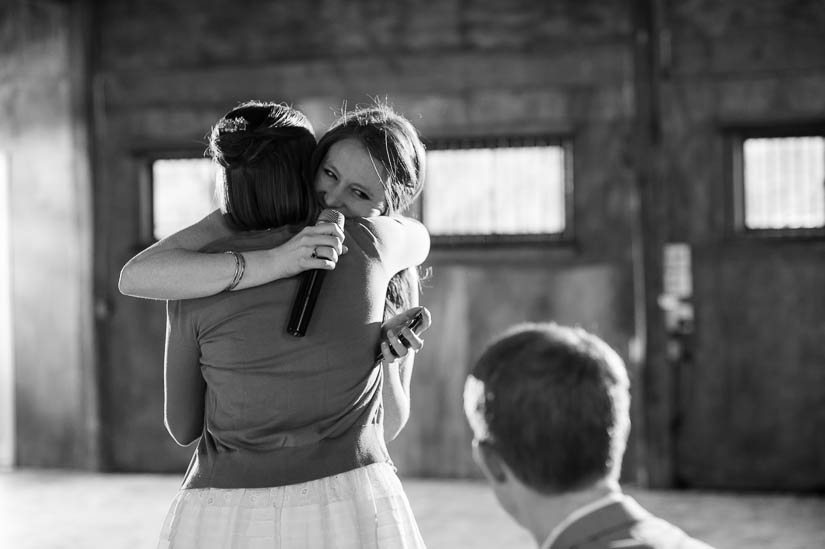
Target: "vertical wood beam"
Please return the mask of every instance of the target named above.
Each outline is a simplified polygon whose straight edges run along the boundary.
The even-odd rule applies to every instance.
[[[661,175],[661,136],[659,44],[660,30],[659,20],[664,0],[635,0],[634,5],[634,97],[635,101],[634,156],[638,182],[631,201],[634,211],[632,254],[634,266],[635,342],[631,350],[631,367],[633,374],[635,407],[633,413],[637,458],[640,468],[636,475],[641,484],[656,487],[669,487],[673,482],[674,443],[671,428],[673,413],[672,374],[665,354],[666,336],[661,312],[656,301],[662,287],[662,262],[661,253],[666,236],[666,196]]]
[[[100,417],[98,372],[99,358],[97,351],[97,332],[94,320],[95,306],[94,266],[95,262],[94,207],[94,172],[92,160],[93,143],[90,93],[91,87],[93,44],[95,33],[93,13],[94,9],[94,0],[80,0],[69,4],[69,62],[72,69],[69,74],[71,84],[70,99],[75,184],[79,191],[76,220],[84,262],[80,274],[83,284],[81,293],[78,320],[81,335],[80,358],[84,423],[81,428],[85,436],[83,467],[90,470],[100,470]]]

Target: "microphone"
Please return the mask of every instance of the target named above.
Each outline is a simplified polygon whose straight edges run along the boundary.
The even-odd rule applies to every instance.
[[[323,269],[312,269],[303,273],[300,285],[292,309],[287,329],[288,333],[296,337],[304,337],[325,275],[327,271]],[[325,222],[334,223],[343,228],[345,219],[342,213],[332,209],[324,209],[319,216],[316,224]]]

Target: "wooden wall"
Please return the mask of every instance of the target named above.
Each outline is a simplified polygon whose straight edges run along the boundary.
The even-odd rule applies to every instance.
[[[14,462],[27,466],[94,468],[98,466],[98,420],[93,305],[92,259],[92,192],[88,132],[89,121],[84,102],[88,82],[82,35],[88,32],[82,11],[71,10],[66,2],[11,2],[0,5],[0,149],[7,155],[9,172],[12,342],[1,342],[13,346],[17,443]]]
[[[751,341],[783,341],[778,358],[802,357],[782,380],[789,394],[815,401],[822,357],[813,344],[821,328],[821,245],[781,248],[724,239],[730,230],[723,132],[724,125],[823,119],[825,18],[820,2],[809,0],[700,2],[565,0],[406,0],[398,2],[310,0],[219,2],[192,1],[16,2],[1,7],[2,61],[0,147],[10,152],[14,209],[13,258],[19,464],[64,465],[127,471],[181,471],[191,450],[174,447],[162,426],[163,305],[121,297],[115,288],[120,267],[140,247],[146,154],[175,150],[202,151],[208,126],[237,102],[251,98],[284,100],[307,112],[321,134],[339,107],[385,96],[414,121],[426,138],[547,134],[571,137],[574,145],[574,238],[570,243],[479,248],[435,246],[428,263],[434,271],[421,299],[433,312],[435,325],[415,366],[411,423],[390,449],[403,475],[476,476],[459,399],[464,377],[486,338],[517,321],[540,319],[579,324],[600,333],[629,361],[634,381],[634,430],[625,475],[663,487],[711,468],[695,454],[724,459],[705,426],[718,421],[718,401],[742,394],[715,390],[720,380],[754,379],[748,363],[766,354]],[[696,255],[697,365],[691,371],[667,358],[668,339],[657,299],[662,290],[662,245],[670,241],[688,242]],[[787,312],[806,302],[805,323],[764,322],[772,307],[754,288],[782,281],[773,293]],[[757,439],[787,424],[768,419]],[[804,417],[802,407],[783,415],[789,421]],[[747,402],[735,406],[737,417],[747,418]],[[747,459],[733,458],[727,465],[734,470]],[[724,428],[747,430],[743,421]],[[748,455],[746,443],[731,449]],[[725,479],[704,479],[712,487]]]
[[[805,490],[825,490],[825,443],[811,433],[825,429],[825,345],[825,241],[822,234],[814,238],[782,238],[744,233],[736,226],[729,138],[737,129],[795,127],[797,131],[825,122],[825,6],[815,1],[713,2],[709,3],[662,2],[657,13],[659,36],[667,40],[667,48],[659,51],[657,79],[659,102],[656,180],[661,182],[658,200],[658,234],[649,237],[689,244],[692,248],[696,325],[689,341],[688,358],[675,364],[653,354],[649,363],[667,366],[648,368],[649,399],[661,394],[671,413],[647,413],[650,452],[662,452],[660,478],[692,487]],[[650,239],[646,247],[656,250],[655,240]]]
[[[575,243],[477,250],[435,249],[429,262],[434,273],[421,301],[433,310],[436,324],[416,365],[412,422],[391,450],[405,474],[477,476],[469,451],[469,435],[461,409],[461,391],[466,373],[485,340],[516,321],[552,319],[585,325],[602,333],[624,354],[633,329],[628,190],[634,185],[627,143],[633,117],[631,27],[630,14],[622,3],[450,2],[247,2],[247,10],[206,3],[139,3],[114,1],[100,7],[95,97],[102,208],[98,210],[99,257],[112,307],[101,369],[110,412],[103,427],[111,444],[108,461],[114,469],[169,468],[182,463],[176,448],[164,447],[150,462],[146,440],[166,439],[159,418],[161,397],[159,367],[162,315],[157,306],[118,296],[114,287],[117,271],[137,246],[138,151],[187,146],[199,143],[210,124],[237,101],[252,98],[285,100],[308,112],[320,134],[343,102],[368,102],[371,96],[386,97],[413,120],[426,138],[478,135],[551,134],[575,139]]]
[[[562,250],[524,252],[519,250],[471,252],[436,250],[432,255],[433,279],[425,289],[422,301],[429,307],[436,322],[416,363],[413,387],[413,409],[408,427],[390,449],[400,469],[410,474],[453,477],[477,476],[478,472],[469,453],[471,436],[463,418],[462,395],[466,374],[487,340],[505,328],[523,321],[555,321],[583,326],[602,334],[619,348],[627,346],[630,304],[622,289],[631,286],[629,275],[617,266],[598,262],[578,261]]]

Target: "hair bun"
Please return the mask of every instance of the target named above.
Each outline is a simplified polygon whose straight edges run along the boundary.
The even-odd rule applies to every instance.
[[[247,164],[252,160],[249,156],[250,149],[258,139],[254,131],[249,131],[249,123],[245,118],[239,116],[221,119],[213,129],[211,133],[209,145],[209,153],[220,165],[226,168],[238,167]]]
[[[210,135],[208,152],[210,156],[226,169],[248,167],[273,156],[273,151],[280,147],[285,140],[290,141],[297,138],[308,137],[314,141],[314,134],[310,124],[303,114],[282,104],[253,102],[243,103],[228,113],[213,127]]]

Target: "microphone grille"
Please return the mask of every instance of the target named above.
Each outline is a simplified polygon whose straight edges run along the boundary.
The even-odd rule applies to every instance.
[[[340,212],[336,210],[332,209],[323,209],[318,218],[317,222],[324,222],[333,223],[339,225],[339,227],[343,227],[345,220],[344,215]]]

